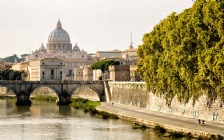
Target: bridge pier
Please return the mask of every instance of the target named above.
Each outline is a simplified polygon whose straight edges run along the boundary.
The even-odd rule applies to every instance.
[[[56,101],[57,105],[69,105],[71,102],[71,98],[69,94],[65,91],[63,91],[61,95],[60,93],[57,103]]]
[[[31,105],[32,103],[29,98],[29,95],[25,93],[27,92],[22,91],[15,96],[17,96],[17,100],[16,105]]]

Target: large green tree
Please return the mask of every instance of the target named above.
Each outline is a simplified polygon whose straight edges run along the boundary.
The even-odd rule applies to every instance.
[[[220,97],[224,100],[224,1],[201,0],[197,0],[191,8],[185,10],[179,14],[173,13],[156,25],[150,33],[146,33],[143,38],[143,44],[140,45],[137,53],[139,58],[138,67],[138,72],[147,84],[147,89],[154,92],[152,93],[163,95],[169,105],[169,103],[176,94],[180,102],[188,102],[190,98],[196,99],[206,92],[211,102],[215,100],[216,97]]]

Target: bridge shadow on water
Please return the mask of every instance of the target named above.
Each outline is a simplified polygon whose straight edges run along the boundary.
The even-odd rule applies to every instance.
[[[30,106],[16,106],[15,113],[21,115],[21,117],[27,117],[32,116],[30,108]]]
[[[71,106],[61,105],[63,106],[58,106],[59,108],[59,115],[64,116],[71,116],[72,112]]]

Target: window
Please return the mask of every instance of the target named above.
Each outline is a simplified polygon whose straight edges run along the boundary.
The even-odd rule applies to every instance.
[[[60,75],[62,75],[62,71],[60,71]]]
[[[41,64],[44,65],[44,62]]]
[[[46,72],[42,71],[42,75],[45,75],[45,73]]]
[[[69,75],[72,75],[72,70],[70,68],[69,72]]]
[[[54,70],[51,70],[51,75],[54,75]]]

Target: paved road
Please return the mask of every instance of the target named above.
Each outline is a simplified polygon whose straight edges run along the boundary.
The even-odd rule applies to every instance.
[[[224,136],[224,124],[208,121],[206,121],[204,125],[199,125],[197,119],[190,118],[178,116],[166,113],[157,112],[146,109],[128,106],[126,105],[116,104],[112,105],[111,103],[103,103],[101,106],[97,107],[100,110],[108,111],[109,112],[114,113],[125,116],[133,118],[138,118],[149,122],[153,122],[159,124],[163,124],[170,126],[174,126],[189,129],[189,132],[191,132],[191,130],[195,130],[199,132],[207,132],[218,135],[218,134]]]

